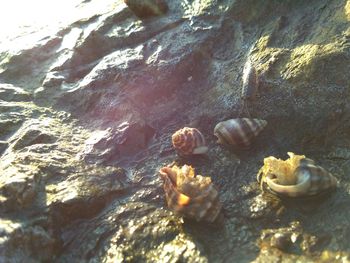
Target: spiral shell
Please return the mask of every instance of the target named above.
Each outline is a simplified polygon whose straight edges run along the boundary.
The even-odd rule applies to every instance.
[[[245,148],[249,147],[254,139],[264,128],[267,124],[267,121],[259,119],[239,118],[237,119],[230,119],[219,123],[215,126],[214,130],[214,134],[218,139],[218,143],[227,144],[240,147]]]
[[[134,13],[134,14],[140,18],[148,18],[153,16],[157,16],[165,14],[168,10],[168,6],[165,0],[124,0],[124,2]]]
[[[290,152],[287,154],[291,157],[285,161],[272,157],[264,158],[264,165],[260,170],[258,174],[257,179],[260,184],[263,191],[267,190],[272,193],[284,197],[305,197],[314,196],[328,192],[336,188],[337,184],[337,179],[323,168],[315,164],[313,160],[306,158],[302,155],[296,155]]]
[[[201,132],[198,129],[194,128],[185,127],[175,132],[172,136],[172,144],[179,154],[185,156],[199,154],[205,154],[208,150],[205,139]]]
[[[243,100],[253,99],[256,95],[258,87],[258,78],[257,73],[255,68],[252,64],[249,58],[245,65],[243,70],[243,74],[242,78],[243,82],[242,88],[242,92],[241,96]]]
[[[177,214],[193,219],[197,221],[214,222],[219,216],[222,206],[219,200],[219,195],[211,181],[210,177],[206,177],[199,175],[195,175],[194,169],[191,166],[185,165],[181,167],[175,166],[171,167],[164,167],[160,169],[160,174],[163,180],[163,186],[168,207]]]

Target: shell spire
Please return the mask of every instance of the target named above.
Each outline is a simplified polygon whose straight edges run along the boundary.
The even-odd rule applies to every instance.
[[[222,206],[219,200],[219,196],[218,192],[212,183],[210,177],[206,177],[199,175],[195,175],[194,170],[191,166],[185,165],[181,167],[175,166],[171,167],[164,167],[160,169],[160,174],[163,180],[163,186],[168,207],[177,214],[200,221],[213,222],[217,219],[220,213]]]
[[[215,126],[214,130],[214,134],[218,139],[218,143],[224,144],[228,144],[234,146],[245,148],[249,147],[256,136],[258,136],[260,132],[264,129],[267,124],[267,121],[259,119],[240,118],[236,119],[232,119],[220,122]]]
[[[264,165],[259,171],[257,179],[260,184],[263,191],[267,190],[272,193],[284,197],[303,197],[316,196],[320,194],[326,193],[336,188],[337,184],[337,179],[323,168],[315,164],[313,160],[309,159],[302,155],[296,155],[290,152],[287,154],[291,157],[285,161],[272,157],[264,158]]]
[[[172,136],[172,143],[174,147],[179,154],[179,155],[186,156],[198,154],[205,154],[208,150],[205,139],[201,132],[198,129],[194,128],[185,127],[175,132]]]

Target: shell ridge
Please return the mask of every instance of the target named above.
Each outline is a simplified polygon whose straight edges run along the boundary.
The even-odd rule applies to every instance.
[[[198,129],[194,128],[185,127],[181,129],[176,131],[172,136],[172,143],[178,154],[181,155],[186,156],[194,154],[204,154],[208,151],[208,147],[207,149],[205,143],[206,145],[205,139],[203,135]]]
[[[219,214],[222,206],[219,199],[219,195],[210,178],[208,177],[194,174],[194,170],[191,166],[185,165],[180,168],[176,166],[170,167],[164,167],[159,170],[163,180],[163,186],[168,207],[176,213],[180,215],[189,217],[199,221],[213,222]],[[170,175],[175,173],[176,177],[174,181],[171,180]],[[176,180],[177,184],[174,183]]]
[[[231,136],[233,132],[234,134],[236,129],[236,124],[234,121],[233,123],[229,120],[225,122],[223,122],[223,125],[221,127],[221,134],[225,140],[229,142],[229,144],[233,144],[233,145],[237,144],[237,141],[235,140],[235,136]],[[227,123],[227,125],[224,124]],[[236,137],[238,136],[237,134]]]
[[[214,131],[214,135],[218,138],[218,142],[235,146],[248,147],[250,146],[252,142],[259,134],[264,128],[267,124],[266,120],[243,118],[236,119],[231,119],[224,121],[220,122],[215,126]]]

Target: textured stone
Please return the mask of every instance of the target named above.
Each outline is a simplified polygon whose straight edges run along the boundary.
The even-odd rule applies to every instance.
[[[349,1],[272,1],[244,0],[166,1],[169,10],[141,19],[121,0],[91,1],[68,1],[76,13],[64,22],[60,15],[54,26],[18,27],[23,32],[0,41],[0,194],[1,226],[0,261],[35,262],[151,262],[163,260],[169,262],[282,262],[348,260],[349,240],[349,136]],[[274,199],[260,190],[255,178],[264,156],[283,157],[288,150],[309,156],[336,176],[341,185],[327,200],[298,204]],[[223,205],[225,220],[222,225],[210,226],[177,217],[167,210],[158,172],[160,168],[175,161],[178,165],[191,164],[199,174],[211,177],[219,192]],[[256,69],[259,85],[257,95],[246,105],[251,117],[265,119],[270,123],[248,151],[235,151],[216,145],[212,130],[218,122],[239,116],[242,106],[242,81],[243,65],[249,60]],[[209,148],[207,155],[193,158],[179,158],[171,146],[171,134],[185,126],[198,128],[202,131]],[[300,222],[299,227],[292,224],[296,219]]]
[[[131,124],[126,122],[113,129],[108,129],[104,131],[97,132],[90,137],[86,142],[86,146],[84,150],[81,154],[81,158],[90,163],[107,163],[121,161],[122,159],[137,155],[144,151],[149,143],[154,134],[154,129],[145,123],[144,125],[137,123]]]
[[[0,97],[2,100],[9,101],[29,101],[31,98],[31,94],[22,89],[18,87],[16,87],[10,84],[1,84],[0,87]]]
[[[40,182],[40,176],[33,166],[32,171],[27,172],[23,172],[11,166],[1,170],[0,190],[1,198],[0,196],[1,210],[14,210],[27,207],[33,203],[37,193],[38,189],[38,185]]]
[[[35,225],[33,226],[22,226],[18,223],[7,220],[0,220],[0,238],[1,242],[0,251],[0,258],[2,262],[35,262],[39,261],[46,262],[52,260],[54,252],[57,250],[57,242],[43,227]]]

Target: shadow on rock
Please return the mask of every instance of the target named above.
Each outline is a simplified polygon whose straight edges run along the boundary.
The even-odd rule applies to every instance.
[[[139,157],[143,154],[154,135],[155,131],[152,127],[146,124],[124,122],[116,128],[109,128],[103,131],[97,132],[90,137],[86,142],[86,146],[80,157],[88,163],[104,164],[113,163],[119,163],[123,161],[132,161]]]

